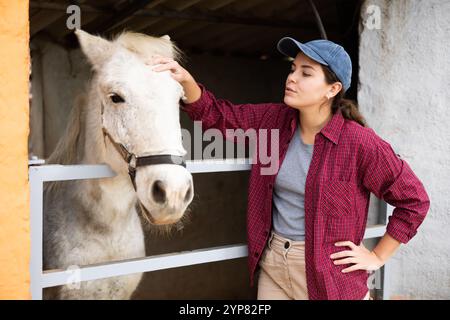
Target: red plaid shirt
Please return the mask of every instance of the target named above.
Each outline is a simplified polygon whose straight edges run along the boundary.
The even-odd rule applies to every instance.
[[[422,183],[413,172],[407,162],[399,157],[388,143],[378,136],[373,129],[362,126],[356,122],[345,119],[338,111],[315,137],[313,154],[305,185],[305,258],[308,293],[310,299],[362,299],[367,293],[368,272],[361,270],[343,274],[341,270],[350,265],[335,266],[330,258],[330,254],[344,249],[334,246],[335,242],[348,240],[359,245],[363,239],[366,226],[370,196],[370,192],[395,207],[387,226],[387,233],[402,243],[406,243],[415,235],[429,208],[430,201]],[[202,92],[201,98],[193,104],[181,104],[181,109],[187,112],[192,120],[202,121],[202,129],[217,128],[226,136],[225,129],[279,129],[279,165],[280,167],[299,120],[298,110],[281,103],[253,104],[243,104],[235,105],[228,101],[215,98],[213,94],[200,85]],[[276,175],[261,175],[261,165],[257,156],[256,162],[252,167],[249,184],[247,222],[248,250],[248,264],[252,286],[258,263],[271,231],[273,187]],[[271,152],[269,142],[267,155]]]

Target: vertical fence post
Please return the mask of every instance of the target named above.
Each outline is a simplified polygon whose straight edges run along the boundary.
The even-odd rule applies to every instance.
[[[42,300],[42,283],[43,261],[43,182],[38,170],[33,166],[29,166],[30,203],[31,252],[30,263],[30,285],[31,295],[33,300]]]
[[[390,271],[389,273],[390,266],[388,261],[380,270],[381,274],[382,292],[381,296],[383,300],[389,300],[390,276]],[[389,216],[392,214],[394,207],[393,207],[384,201],[380,200],[378,216],[378,222],[381,224],[387,225]]]

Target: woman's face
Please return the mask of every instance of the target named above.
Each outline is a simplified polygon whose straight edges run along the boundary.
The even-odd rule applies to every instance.
[[[331,97],[335,95],[330,93],[333,92],[332,85],[326,84],[325,75],[320,64],[317,62],[311,59],[301,52],[300,52],[292,63],[291,70],[287,78],[284,99],[285,104],[296,109],[302,109],[323,104],[327,100],[327,95]]]

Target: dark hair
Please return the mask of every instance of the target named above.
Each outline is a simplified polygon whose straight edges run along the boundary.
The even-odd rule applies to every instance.
[[[368,126],[366,121],[362,114],[361,114],[355,101],[348,99],[344,99],[344,90],[342,89],[333,99],[331,109],[332,115],[340,111],[344,118],[354,121],[358,123],[364,127]],[[340,81],[332,70],[328,66],[321,65],[324,72],[327,84],[332,84]]]

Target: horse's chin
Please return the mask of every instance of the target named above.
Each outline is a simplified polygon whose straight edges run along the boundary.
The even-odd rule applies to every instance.
[[[165,226],[174,224],[178,222],[179,222],[181,217],[176,219],[156,219],[148,209],[141,203],[139,203],[140,210],[139,210],[144,219],[148,221],[150,224],[158,226]]]

